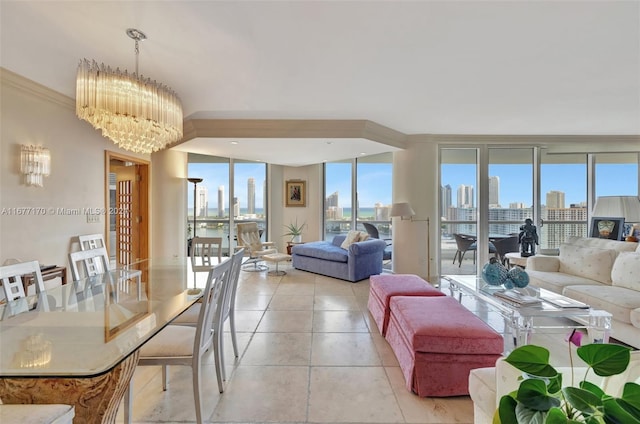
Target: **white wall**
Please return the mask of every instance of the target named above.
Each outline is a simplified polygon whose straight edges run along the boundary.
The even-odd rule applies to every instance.
[[[75,117],[75,104],[73,100],[34,83],[1,68],[0,151],[0,264],[11,258],[23,260],[37,260],[42,264],[68,265],[67,256],[72,247],[72,238],[78,234],[105,233],[105,216],[100,216],[100,222],[89,224],[81,208],[105,208],[105,149],[145,159],[149,158],[120,150],[87,123]],[[20,169],[20,144],[38,144],[49,148],[51,153],[51,175],[44,179],[44,188],[23,185]],[[15,214],[25,208],[37,208],[38,213]],[[62,209],[80,211],[80,215],[63,214]]]

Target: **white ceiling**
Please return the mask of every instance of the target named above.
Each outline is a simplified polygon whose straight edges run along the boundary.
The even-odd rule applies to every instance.
[[[0,1],[1,26],[0,66],[75,98],[75,74],[79,59],[86,58],[131,70],[135,68],[133,43],[124,32],[129,27],[140,29],[149,37],[140,47],[140,73],[171,86],[181,97],[186,117],[242,119],[366,119],[407,134],[640,134],[640,1],[315,1],[84,1]],[[275,163],[300,164],[312,157],[315,163],[325,158],[326,139],[301,141],[261,139],[259,149],[282,159]],[[182,146],[209,154],[229,148],[229,140],[196,139]],[[364,140],[338,140],[345,153],[393,149],[387,146]]]

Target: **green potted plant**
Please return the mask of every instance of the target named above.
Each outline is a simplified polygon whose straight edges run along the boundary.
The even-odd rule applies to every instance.
[[[297,217],[295,223],[291,223],[284,226],[288,231],[282,236],[291,236],[291,242],[296,243],[300,243],[302,240],[302,233],[306,223],[299,225],[298,226]]]
[[[493,420],[494,424],[530,423],[543,424],[577,423],[598,424],[625,424],[640,423],[640,385],[629,381],[624,385],[622,396],[618,398],[608,395],[594,383],[587,380],[591,370],[598,376],[606,377],[619,374],[625,371],[630,361],[630,349],[624,346],[612,344],[590,344],[578,347],[577,354],[588,366],[584,377],[577,387],[570,385],[562,386],[563,375],[549,364],[549,351],[541,346],[527,345],[517,348],[504,360],[525,374],[517,391],[502,396]]]

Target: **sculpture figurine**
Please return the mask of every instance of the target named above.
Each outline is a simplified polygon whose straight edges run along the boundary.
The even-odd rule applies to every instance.
[[[524,225],[520,227],[519,240],[521,247],[521,256],[524,257],[535,256],[535,245],[539,245],[537,231],[536,227],[531,219],[527,218]]]

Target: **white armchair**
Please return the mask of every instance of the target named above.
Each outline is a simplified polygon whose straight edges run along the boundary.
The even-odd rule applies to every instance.
[[[491,424],[501,397],[519,388],[521,372],[500,358],[496,363],[495,367],[475,369],[471,371],[469,378],[469,388],[470,396],[474,404],[474,424]],[[640,351],[632,351],[629,365],[624,373],[609,377],[598,377],[591,371],[588,378],[592,383],[597,384],[608,394],[614,396],[620,396],[625,382],[640,382]],[[571,367],[555,367],[563,376],[563,385],[571,385]],[[586,369],[582,367],[574,367],[575,385],[583,378]]]

